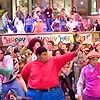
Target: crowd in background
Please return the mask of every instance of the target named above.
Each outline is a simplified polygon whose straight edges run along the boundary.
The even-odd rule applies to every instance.
[[[76,37],[74,37],[75,39],[74,43],[63,43],[61,40],[56,46],[54,42],[55,41],[47,41],[46,45],[44,41],[37,38],[33,38],[28,44],[29,45],[21,45],[17,43],[8,47],[5,51],[1,48],[0,49],[0,77],[0,100],[9,100],[9,98],[24,97],[25,97],[25,93],[27,92],[27,81],[22,77],[25,75],[22,71],[26,64],[30,62],[31,61],[35,61],[37,60],[36,49],[40,47],[45,47],[47,50],[48,54],[48,58],[58,57],[65,54],[75,51],[79,48],[79,51],[77,57],[76,57],[71,61],[61,68],[59,75],[60,85],[63,90],[64,94],[64,96],[69,96],[71,100],[76,100],[76,94],[78,95],[77,91],[79,92],[77,89],[80,84],[79,85],[80,81],[79,78],[81,70],[84,66],[90,63],[90,61],[89,63],[90,57],[88,60],[87,55],[92,51],[96,51],[99,56],[100,52],[100,41],[90,42],[84,42],[80,36],[81,35],[75,34]],[[41,9],[38,4],[35,4],[35,8],[32,16],[32,12],[28,12],[25,16],[23,13],[20,9],[20,6],[17,7],[17,10],[14,18],[12,21],[9,19],[8,12],[6,9],[3,14],[2,19],[4,30],[6,32],[10,34],[17,33],[22,33],[26,32],[27,33],[56,32],[60,32],[79,31],[100,31],[100,26],[97,20],[94,22],[90,19],[84,18],[78,14],[75,7],[73,7],[72,12],[71,10],[70,16],[66,16],[65,9],[61,9],[61,11],[59,15],[55,17],[53,14],[53,9],[49,6],[51,5],[47,4],[45,9]],[[94,61],[98,60],[99,63],[100,61],[100,56]],[[5,66],[5,69],[1,68]],[[79,99],[77,100],[82,100],[80,99]],[[91,99],[90,99],[88,100],[93,100]]]
[[[41,9],[41,7],[37,4],[35,4],[35,7],[33,11],[32,12],[28,12],[25,14],[21,11],[20,6],[17,7],[17,11],[16,12],[13,20],[12,21],[9,17],[8,11],[6,9],[4,12],[2,16],[2,22],[4,27],[4,31],[10,33],[22,33],[20,32],[25,33],[23,32],[30,33],[47,32],[61,32],[78,31],[100,31],[100,26],[98,21],[97,19],[94,23],[91,19],[84,17],[80,16],[75,7],[73,7],[71,11],[69,17],[66,13],[64,8],[61,8],[61,12],[58,15],[54,16],[54,11],[50,6],[48,2],[45,8],[46,9]]]
[[[100,53],[100,41],[96,41],[95,43],[91,42],[89,42],[85,43],[81,41],[79,37],[77,37],[75,42],[73,43],[63,43],[61,40],[56,47],[53,41],[48,41],[46,46],[44,42],[39,39],[35,38],[31,40],[27,46],[21,46],[18,44],[12,45],[8,47],[5,53],[5,55],[10,55],[12,58],[14,62],[14,75],[16,75],[18,83],[19,81],[25,93],[27,90],[27,83],[25,83],[20,74],[21,70],[24,68],[25,64],[29,62],[30,61],[35,61],[37,58],[36,54],[36,50],[38,47],[45,46],[43,47],[47,48],[48,54],[48,58],[52,58],[54,56],[59,56],[64,54],[67,53],[77,50],[77,48],[81,47],[77,57],[73,60],[65,65],[61,70],[59,74],[59,79],[61,83],[61,86],[64,92],[65,96],[69,94],[71,100],[76,100],[75,94],[77,93],[77,89],[76,88],[77,82],[79,78],[81,70],[88,62],[88,59],[87,61],[86,57],[88,54],[90,52],[95,49],[96,51]],[[24,95],[17,95],[20,96],[24,97]],[[100,58],[98,61],[100,62]],[[14,86],[16,87],[15,84]],[[10,57],[9,59],[11,59]]]

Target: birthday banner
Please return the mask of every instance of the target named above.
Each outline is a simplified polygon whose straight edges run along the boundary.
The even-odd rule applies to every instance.
[[[12,45],[16,43],[20,45],[24,45],[28,44],[29,41],[33,38],[38,38],[43,40],[45,44],[49,41],[53,41],[55,44],[56,45],[59,43],[57,42],[63,41],[61,42],[67,43],[71,42],[72,44],[74,41],[73,33],[68,33],[70,34],[66,33],[68,34],[64,33],[66,34],[49,34],[41,35],[37,35],[31,34],[33,35],[28,34],[22,35],[19,34],[15,35],[6,35],[2,36],[2,42],[3,46],[7,46]],[[84,39],[86,41],[92,41],[92,37],[93,38],[91,33],[83,33],[85,34],[80,34]]]
[[[15,43],[18,43],[20,45],[24,45],[28,43],[32,38],[37,38],[42,39],[45,43],[51,40],[55,43],[55,45],[59,44],[57,43],[61,41],[65,43],[71,42],[75,42],[73,40],[73,34],[52,34],[50,35],[17,35],[13,36],[15,35],[11,36],[2,36],[2,40],[3,46],[7,46],[11,45]]]

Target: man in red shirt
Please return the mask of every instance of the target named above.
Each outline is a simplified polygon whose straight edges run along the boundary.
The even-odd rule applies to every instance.
[[[66,54],[56,57],[56,56],[49,59],[48,60],[48,56],[47,49],[43,47],[38,47],[36,51],[37,59],[36,61],[32,61],[26,64],[26,65],[23,69],[21,73],[24,79],[27,84],[28,88],[28,90],[26,94],[27,97],[31,97],[32,99],[33,100],[64,100],[64,95],[62,90],[59,86],[59,79],[58,75],[60,70],[65,64],[73,59],[77,54],[77,52],[73,52]]]

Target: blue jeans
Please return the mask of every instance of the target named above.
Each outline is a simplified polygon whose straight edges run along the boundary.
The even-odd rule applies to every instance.
[[[31,25],[25,25],[25,32],[27,33],[31,33],[33,28],[33,26]]]
[[[46,22],[47,26],[47,31],[50,32],[52,31],[51,24],[52,26],[52,20],[53,22],[52,18],[47,18]]]
[[[25,97],[25,93],[18,81],[15,79],[11,81],[3,84],[2,87],[2,91],[4,98],[6,96],[9,90],[10,90],[14,93],[16,97],[21,96],[21,97]]]
[[[8,32],[7,25],[5,26],[3,26],[4,32]]]
[[[29,88],[26,94],[26,96],[32,98],[32,100],[64,100],[64,95],[62,90],[59,86],[59,88],[49,91],[43,91],[45,92],[41,91],[33,90],[32,89],[30,90]]]

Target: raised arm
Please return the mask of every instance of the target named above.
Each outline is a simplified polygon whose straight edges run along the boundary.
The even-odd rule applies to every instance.
[[[73,52],[72,52],[62,55],[58,57],[54,57],[54,61],[56,66],[60,69],[68,62],[72,60],[77,54],[77,52],[75,51]]]

